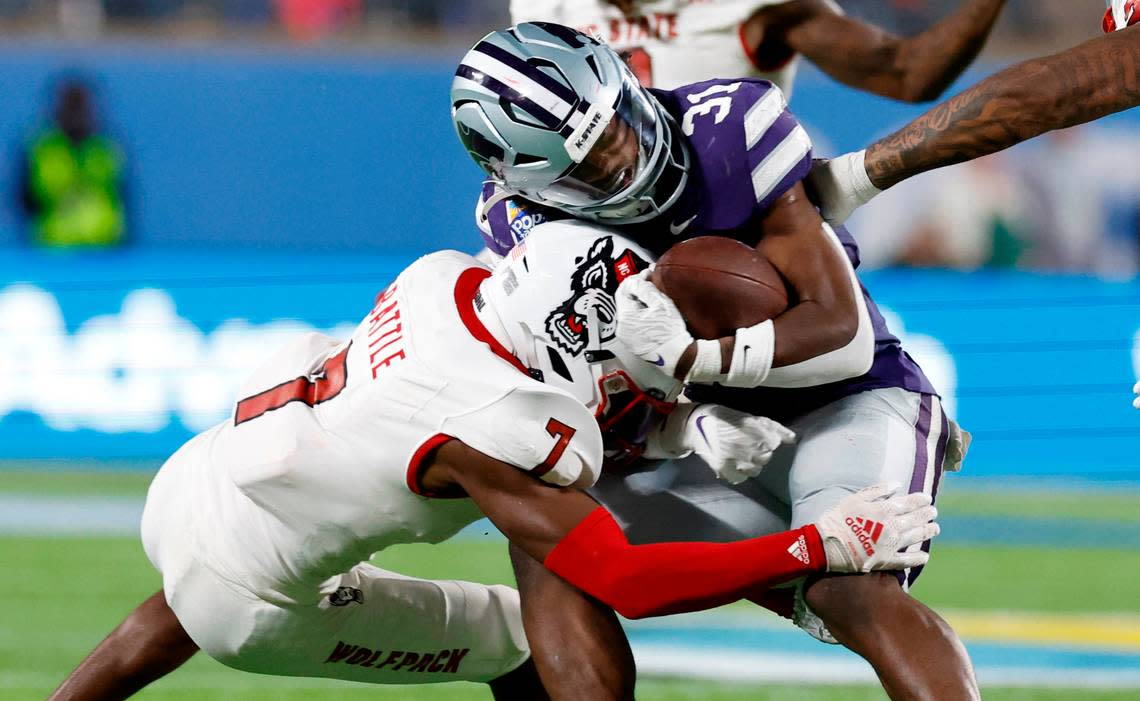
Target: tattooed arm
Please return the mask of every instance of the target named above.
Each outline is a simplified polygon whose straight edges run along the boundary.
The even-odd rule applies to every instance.
[[[873,184],[882,190],[921,172],[991,154],[1044,133],[1084,123],[1140,104],[1140,26],[1095,39],[1056,55],[1026,61],[1006,69],[936,107],[893,134],[868,147],[864,166]]]
[[[1059,54],[1026,61],[1007,68],[937,106],[899,130],[863,150],[816,164],[811,177],[812,193],[829,223],[842,223],[851,212],[883,190],[922,172],[991,154],[1050,131],[1081,124],[1140,105],[1140,26],[1134,26],[1087,42]]]
[[[914,37],[900,37],[844,14],[829,0],[799,0],[764,6],[742,25],[742,39],[759,62],[767,63],[771,54],[785,56],[788,49],[801,53],[834,79],[853,87],[907,102],[935,100],[970,63],[981,49],[1006,0],[965,0],[955,12]]]

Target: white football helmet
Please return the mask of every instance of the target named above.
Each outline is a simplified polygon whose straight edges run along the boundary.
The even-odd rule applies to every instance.
[[[475,304],[481,315],[493,310],[514,351],[536,379],[567,391],[595,413],[605,440],[607,456],[613,464],[626,464],[640,455],[650,428],[662,416],[671,412],[683,384],[653,365],[636,357],[617,339],[615,291],[622,280],[646,268],[653,259],[650,253],[636,244],[597,225],[578,221],[558,221],[539,225],[497,265],[492,275],[482,282]]]

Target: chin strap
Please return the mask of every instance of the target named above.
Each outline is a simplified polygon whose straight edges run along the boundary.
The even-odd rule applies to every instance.
[[[500,182],[493,180],[495,189],[492,195],[486,199],[480,199],[478,217],[480,223],[486,222],[492,208],[499,203],[516,195],[510,191]]]
[[[584,355],[586,362],[592,364],[615,358],[613,352],[601,349],[602,341],[596,304],[589,303],[586,310],[587,328],[587,343]]]

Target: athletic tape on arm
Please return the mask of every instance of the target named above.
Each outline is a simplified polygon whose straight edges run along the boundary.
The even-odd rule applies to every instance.
[[[847,267],[848,278],[856,301],[858,320],[858,328],[852,339],[843,347],[792,365],[772,368],[763,382],[763,386],[790,388],[815,386],[859,376],[869,371],[873,362],[875,343],[874,332],[860,283],[840,241],[830,226],[824,222],[823,227],[828,239],[840,255]]]

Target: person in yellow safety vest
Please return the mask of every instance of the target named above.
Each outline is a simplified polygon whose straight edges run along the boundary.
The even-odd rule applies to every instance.
[[[23,204],[30,217],[32,242],[45,247],[111,247],[123,243],[125,232],[123,189],[124,158],[118,145],[108,137],[97,132],[92,95],[87,86],[77,81],[67,81],[61,86],[52,124],[34,135],[27,145],[23,165]]]

